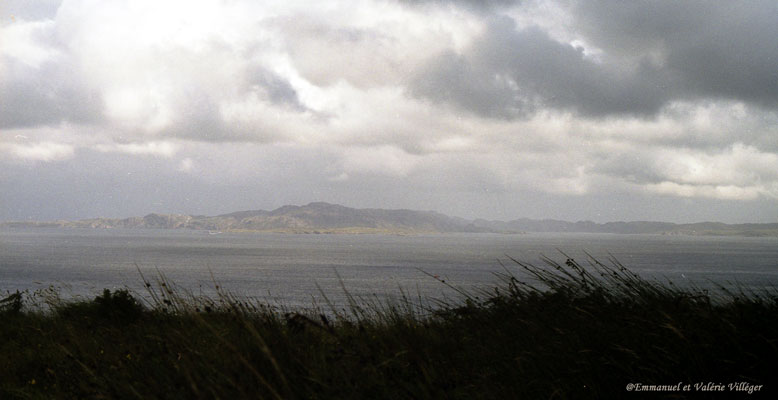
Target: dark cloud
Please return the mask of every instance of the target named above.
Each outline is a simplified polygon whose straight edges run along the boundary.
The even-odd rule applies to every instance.
[[[246,77],[246,84],[249,90],[257,92],[261,97],[265,98],[274,104],[286,106],[298,111],[305,111],[306,107],[301,102],[296,91],[288,80],[260,65],[252,65],[247,68]]]
[[[452,51],[447,51],[434,59],[420,71],[413,79],[410,85],[412,94],[416,96],[430,99],[437,102],[451,104],[477,114],[490,117],[509,118],[525,114],[533,107],[528,100],[505,80],[511,78],[505,75],[501,75],[497,72],[491,73],[483,70],[484,66],[470,61],[467,57],[457,54]]]
[[[589,167],[589,171],[595,173],[613,177],[632,183],[638,184],[659,183],[667,178],[657,171],[657,164],[653,154],[643,153],[620,153],[616,152],[610,154],[602,153],[594,160],[593,165]]]
[[[174,121],[165,131],[165,135],[186,139],[200,140],[210,142],[235,140],[239,126],[231,129],[224,121],[220,111],[218,101],[204,89],[195,86],[190,88],[181,96],[181,100],[176,104]]]
[[[615,0],[579,1],[572,11],[576,27],[597,46],[608,52],[620,55],[638,57],[652,52],[663,62],[662,73],[675,78],[675,83],[681,87],[677,97],[712,97],[746,101],[770,108],[778,106],[778,11],[778,3],[770,0],[742,2],[725,2],[709,1],[703,2],[651,1],[626,2]]]
[[[696,101],[703,99],[717,99],[742,101],[772,109],[778,106],[778,36],[778,3],[765,1],[736,4],[728,2],[625,2],[613,1],[582,1],[571,9],[574,32],[590,45],[605,52],[595,58],[586,56],[583,49],[556,40],[536,26],[519,30],[509,17],[493,17],[487,21],[487,30],[461,54],[445,53],[433,58],[410,83],[410,92],[417,96],[452,105],[489,117],[517,117],[544,108],[574,111],[581,115],[595,117],[623,115],[652,116],[673,100]]]
[[[10,58],[5,57],[0,60],[4,65],[5,74],[0,77],[0,128],[18,128],[57,124],[63,121],[81,123],[99,121],[102,117],[103,102],[99,92],[91,89],[79,76],[78,72],[67,63],[59,63],[47,62],[36,68],[22,63]]]
[[[164,136],[197,141],[212,142],[248,142],[267,143],[282,140],[288,132],[278,128],[284,126],[277,121],[278,117],[271,111],[244,112],[240,117],[230,118],[224,114],[219,94],[210,93],[206,88],[194,84],[175,96],[171,122],[160,133]],[[290,110],[292,115],[303,115],[307,110],[297,97],[296,93],[288,82],[275,75],[269,74],[251,77],[257,84],[247,87],[246,95],[253,90],[262,99],[283,111]]]
[[[545,107],[575,111],[581,114],[596,117],[617,114],[648,115],[655,113],[670,96],[672,88],[661,72],[648,63],[641,63],[635,68],[626,70],[610,65],[598,63],[586,57],[582,49],[554,40],[545,32],[537,28],[518,30],[511,19],[504,17],[490,20],[486,32],[461,55],[446,53],[435,58],[411,80],[411,94],[441,102],[449,103],[484,116],[514,117]]]
[[[100,121],[103,116],[103,100],[99,91],[89,85],[80,69],[77,61],[66,52],[66,46],[58,40],[56,29],[50,24],[30,24],[28,46],[33,47],[40,53],[26,61],[7,54],[0,54],[0,68],[3,72],[0,76],[0,128],[21,128],[55,124],[62,122],[86,123]],[[35,16],[37,8],[29,6],[29,16]],[[48,3],[40,4],[42,13]]]

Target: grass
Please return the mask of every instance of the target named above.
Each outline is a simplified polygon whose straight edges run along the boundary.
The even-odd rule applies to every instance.
[[[778,296],[773,292],[719,291],[715,294],[644,280],[614,261],[606,265],[592,259],[585,267],[570,259],[560,263],[547,259],[544,267],[515,262],[523,274],[512,274],[506,269],[501,285],[491,290],[466,294],[460,304],[439,304],[427,310],[408,300],[395,303],[366,303],[353,299],[350,310],[299,311],[281,310],[222,292],[214,299],[183,294],[162,277],[156,284],[147,283],[148,303],[124,290],[106,291],[91,301],[65,302],[50,297],[48,310],[27,306],[30,298],[17,293],[0,300],[0,398],[5,399],[200,399],[266,398],[271,399],[390,399],[616,398],[638,396],[625,390],[627,383],[658,385],[722,383],[746,382],[764,387],[750,396],[763,396],[774,389],[778,356]],[[734,393],[702,392],[692,385],[691,392],[664,392],[659,395],[682,397],[687,394],[726,398]],[[531,284],[518,276],[534,278]]]

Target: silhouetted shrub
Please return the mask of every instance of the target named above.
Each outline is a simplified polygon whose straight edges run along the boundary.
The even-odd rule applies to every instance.
[[[3,299],[0,299],[0,315],[5,314],[3,315],[14,314],[19,314],[21,310],[22,306],[22,297],[19,291],[16,292]]]
[[[144,312],[144,307],[125,289],[120,289],[113,292],[104,288],[103,294],[96,297],[94,301],[96,304],[100,314],[107,317],[118,317],[122,319],[136,319]]]
[[[104,289],[103,293],[95,297],[94,301],[88,301],[68,303],[57,307],[56,310],[59,315],[67,318],[76,317],[98,319],[106,319],[124,321],[135,321],[142,315],[145,309],[141,303],[136,299],[125,289],[120,289],[112,292],[108,289]]]

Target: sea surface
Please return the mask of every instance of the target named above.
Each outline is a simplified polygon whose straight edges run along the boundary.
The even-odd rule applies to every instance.
[[[614,257],[633,271],[646,278],[711,288],[718,284],[760,289],[778,287],[778,238],[712,237],[685,236],[545,233],[541,234],[452,234],[407,236],[391,235],[345,235],[226,233],[180,230],[159,230],[6,228],[0,230],[0,296],[17,290],[33,292],[53,287],[64,297],[91,297],[105,289],[129,288],[142,296],[145,292],[141,275],[153,283],[161,274],[182,290],[197,295],[213,295],[216,286],[235,294],[289,307],[323,306],[327,300],[340,306],[346,303],[346,292],[358,298],[377,299],[400,299],[404,295],[414,298],[456,300],[460,289],[470,292],[492,287],[499,281],[495,273],[510,271],[526,279],[510,258],[540,266],[544,255],[563,264],[568,255],[585,265],[588,254],[607,264],[609,257]]]

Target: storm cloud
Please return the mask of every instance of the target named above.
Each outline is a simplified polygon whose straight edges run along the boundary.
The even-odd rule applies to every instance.
[[[673,98],[671,79],[649,63],[641,63],[633,68],[622,68],[618,65],[604,65],[587,58],[582,48],[556,41],[536,26],[518,30],[511,18],[501,17],[487,21],[485,33],[473,41],[463,54],[459,55],[448,52],[434,59],[411,83],[412,93],[445,103],[449,102],[484,116],[519,117],[547,108],[575,111],[585,116],[632,115],[655,115],[667,101]]]
[[[749,102],[773,109],[778,105],[778,44],[775,40],[778,35],[778,4],[772,1],[732,2],[682,2],[666,1],[625,3],[616,1],[578,1],[572,11],[577,16],[575,27],[596,46],[615,57],[649,58],[682,88],[676,97],[693,98],[704,98],[708,97]]]
[[[652,2],[584,1],[571,6],[571,13],[576,16],[573,25],[582,40],[577,43],[560,42],[538,26],[518,27],[513,19],[504,16],[488,19],[484,32],[459,54],[447,52],[435,58],[411,83],[412,93],[488,116],[520,117],[536,110],[550,108],[574,111],[584,116],[597,117],[616,115],[654,116],[669,102],[709,99],[741,101],[771,109],[778,105],[778,45],[774,39],[778,34],[778,6],[773,2],[730,3],[726,2],[685,3],[679,2]]]

